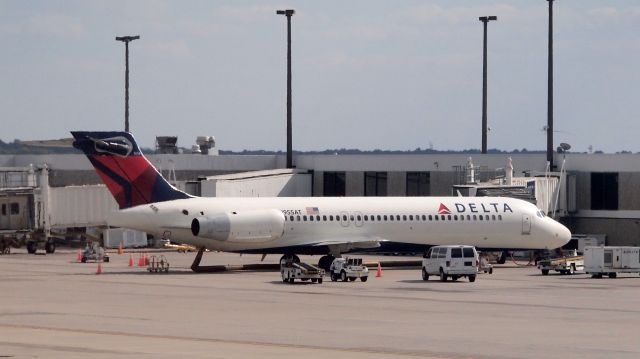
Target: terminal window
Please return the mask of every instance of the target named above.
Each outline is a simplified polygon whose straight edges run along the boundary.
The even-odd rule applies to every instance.
[[[387,196],[387,172],[365,172],[365,190],[364,192],[365,196]]]
[[[591,210],[618,210],[618,173],[591,173]]]
[[[406,196],[430,196],[430,172],[406,172]]]
[[[323,177],[323,196],[345,196],[345,172],[324,172]]]

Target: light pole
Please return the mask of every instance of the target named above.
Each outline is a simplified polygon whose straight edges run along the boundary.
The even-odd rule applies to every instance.
[[[547,132],[547,160],[550,166],[550,170],[553,171],[555,167],[553,163],[553,5],[553,0],[547,0],[549,4],[548,12],[549,16],[548,23],[548,110],[547,117],[548,115]]]
[[[483,42],[483,87],[482,110],[482,144],[481,153],[486,154],[487,152],[487,24],[489,21],[493,21],[497,20],[497,16],[484,16],[478,18],[483,24],[484,31]]]
[[[125,42],[125,64],[126,62],[125,69],[125,132],[129,132],[129,90],[128,92],[129,86],[129,54],[128,45],[131,41],[135,40],[140,39],[139,35],[135,36],[124,36],[114,38],[118,41]]]
[[[291,55],[291,17],[296,12],[292,9],[288,9],[286,10],[277,10],[277,15],[285,15],[287,18],[287,165],[286,163],[287,168],[293,168],[292,157],[292,92]]]

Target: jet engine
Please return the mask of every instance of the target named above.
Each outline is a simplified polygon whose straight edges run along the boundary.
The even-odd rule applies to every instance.
[[[266,209],[262,210],[258,210],[236,211],[208,216],[201,216],[193,219],[191,225],[192,235],[221,241],[256,243],[254,242],[266,242],[280,238],[284,234],[285,222],[284,214],[280,211],[275,209]]]

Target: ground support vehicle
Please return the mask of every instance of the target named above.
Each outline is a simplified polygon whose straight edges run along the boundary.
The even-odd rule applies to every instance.
[[[631,247],[623,246],[619,247],[603,246],[598,247],[585,247],[584,258],[584,266],[586,274],[591,274],[593,278],[602,278],[605,274],[610,278],[616,278],[618,273],[640,273],[640,247]]]
[[[104,248],[100,247],[97,242],[89,242],[85,248],[82,254],[81,263],[85,263],[89,261],[104,262],[109,262],[109,256],[105,254]]]
[[[149,260],[149,263],[147,269],[150,273],[168,273],[169,271],[169,263],[164,255],[158,255],[160,256],[152,255]]]
[[[309,280],[314,283],[322,283],[323,280],[324,270],[312,265],[307,263],[290,261],[286,261],[281,264],[281,273],[283,282],[295,283],[294,282],[295,279],[299,279],[303,281]]]
[[[332,281],[342,280],[343,282],[350,281],[354,281],[359,278],[362,282],[366,282],[368,278],[369,272],[368,268],[363,263],[362,258],[336,258],[332,263],[330,267],[330,276]]]
[[[444,245],[442,246],[435,246],[430,248],[423,257],[422,266],[422,279],[426,281],[432,275],[439,275],[440,281],[445,282],[450,278],[454,281],[461,277],[467,277],[470,282],[474,282],[478,271],[478,254],[474,246],[454,245]]]
[[[574,274],[578,271],[584,271],[584,256],[572,256],[571,257],[567,257],[547,259],[540,260],[538,263],[538,267],[541,271],[542,275],[548,275],[551,270],[555,271],[561,274]]]
[[[486,255],[482,254],[479,254],[478,274],[479,273],[493,274],[493,266],[489,261],[489,260]]]

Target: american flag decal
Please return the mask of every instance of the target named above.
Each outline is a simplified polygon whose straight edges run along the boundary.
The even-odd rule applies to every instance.
[[[318,215],[319,213],[319,208],[317,207],[306,207],[306,214],[309,215]]]

